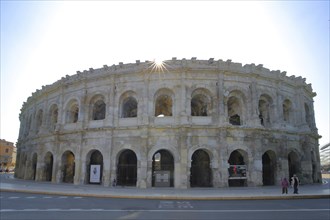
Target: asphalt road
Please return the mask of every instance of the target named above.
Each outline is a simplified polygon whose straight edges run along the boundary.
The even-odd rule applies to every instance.
[[[235,219],[239,220],[246,219],[253,219],[292,220],[296,219],[303,220],[330,220],[330,199],[282,200],[245,200],[221,201],[155,200],[119,199],[63,196],[57,196],[37,194],[1,192],[0,197],[1,201],[0,216],[0,220],[13,219],[43,219],[89,219],[141,219],[145,220],[150,219],[187,219],[191,220],[198,219]]]

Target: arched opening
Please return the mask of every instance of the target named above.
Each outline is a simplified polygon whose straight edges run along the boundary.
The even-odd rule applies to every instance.
[[[101,184],[102,183],[103,169],[103,157],[100,151],[96,150],[92,150],[87,156],[86,161],[86,180],[85,182],[97,184]]]
[[[263,185],[275,185],[275,180],[276,166],[276,162],[275,153],[272,151],[268,151],[264,153],[262,157],[262,161],[263,181]]]
[[[137,158],[135,153],[131,150],[124,150],[120,155],[118,160],[117,171],[117,185],[126,186],[136,186],[137,178]]]
[[[37,163],[37,155],[38,154],[34,153],[32,159],[32,168],[31,166],[32,170],[32,175],[31,173],[32,180],[36,180]]]
[[[289,123],[291,123],[292,111],[292,105],[290,101],[286,99],[283,103],[282,108],[283,106],[283,118],[284,122]]]
[[[44,173],[44,177],[45,181],[52,181],[53,164],[53,157],[52,153],[48,152],[47,153],[45,156],[44,163],[45,161]]]
[[[240,150],[236,150],[231,153],[228,161],[229,165],[228,171],[229,173],[229,178],[228,183],[230,187],[233,186],[247,186],[247,182],[246,169],[247,171],[246,162],[244,158],[244,157],[246,154],[244,151]]]
[[[164,186],[165,187],[173,187],[174,185],[174,159],[172,155],[169,151],[165,150],[159,150],[153,155],[152,162],[152,186],[160,187]]]
[[[288,161],[289,171],[289,175],[290,179],[294,174],[296,174],[300,173],[300,160],[297,153],[293,151],[291,151],[288,155]]]
[[[234,96],[233,96],[229,98],[227,103],[228,111],[229,123],[233,125],[241,125],[241,120],[240,116],[242,113],[241,106],[238,98]]]
[[[162,94],[164,95],[159,95],[156,100],[155,109],[155,115],[156,117],[161,115],[164,116],[172,116],[172,108],[173,104],[171,96],[170,96],[166,94]]]
[[[312,128],[312,120],[311,116],[312,118],[311,113],[309,107],[307,104],[307,103],[304,104],[305,112],[305,120],[309,127]]]
[[[212,185],[212,172],[210,166],[210,158],[207,152],[203,150],[196,150],[193,154],[191,159],[190,178],[190,186],[193,187],[211,187]]]
[[[124,99],[122,106],[122,118],[126,118],[137,117],[137,108],[138,104],[135,98],[133,97],[126,97],[128,98]]]
[[[105,119],[106,105],[103,100],[98,100],[94,103],[93,107],[92,118],[92,120],[101,120]]]
[[[79,107],[77,102],[76,101],[72,101],[67,110],[67,117],[66,122],[69,123],[76,123],[78,121],[79,111]]]
[[[63,153],[62,158],[62,182],[67,183],[72,183],[74,182],[75,170],[75,158],[74,154],[70,151],[67,151]]]
[[[208,106],[210,105],[209,102],[208,97],[202,94],[197,94],[193,96],[191,100],[191,116],[208,116],[208,110],[209,112]]]

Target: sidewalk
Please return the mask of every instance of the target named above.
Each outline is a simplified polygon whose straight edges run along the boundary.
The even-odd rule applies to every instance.
[[[0,192],[21,192],[72,196],[83,196],[111,198],[152,199],[181,200],[240,200],[273,199],[300,199],[323,198],[330,198],[330,190],[329,179],[327,183],[311,185],[301,185],[299,189],[300,194],[292,195],[293,189],[289,187],[289,194],[282,195],[280,186],[245,187],[215,188],[195,188],[185,189],[163,188],[155,188],[141,189],[133,187],[106,187],[98,185],[77,185],[60,183],[60,184],[45,182],[38,182],[27,180],[15,179],[10,176],[3,176],[9,174],[0,174]]]

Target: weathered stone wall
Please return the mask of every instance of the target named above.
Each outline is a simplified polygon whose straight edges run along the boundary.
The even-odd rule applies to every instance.
[[[267,70],[260,65],[243,65],[229,61],[175,60],[166,61],[166,69],[155,71],[151,68],[152,62],[138,62],[134,64],[121,64],[94,70],[79,72],[75,75],[66,77],[33,93],[23,105],[20,116],[21,125],[18,145],[16,177],[41,181],[45,181],[47,175],[51,175],[51,182],[65,182],[64,176],[73,174],[73,184],[88,184],[91,156],[95,151],[102,160],[101,184],[108,186],[120,175],[128,175],[127,180],[140,188],[153,187],[154,155],[164,149],[172,155],[174,165],[173,184],[177,189],[190,187],[195,170],[204,169],[201,164],[199,168],[192,168],[192,159],[195,152],[202,150],[208,154],[206,159],[211,175],[209,185],[215,187],[228,186],[228,162],[232,152],[239,151],[247,168],[246,185],[267,185],[278,184],[281,178],[297,173],[303,183],[321,182],[317,129],[315,125],[313,101],[314,94],[310,84],[300,77],[287,77],[284,72]],[[130,149],[136,157],[136,174],[118,173],[120,156]],[[156,110],[164,113],[165,117],[157,117]],[[128,160],[125,172],[131,172]],[[105,112],[96,114],[104,108]]]

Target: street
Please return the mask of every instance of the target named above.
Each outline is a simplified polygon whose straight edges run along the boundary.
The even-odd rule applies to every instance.
[[[274,219],[288,220],[297,219],[301,220],[305,219],[330,220],[330,199],[308,199],[286,200],[228,200],[224,201],[170,200],[117,199],[107,198],[100,198],[73,196],[65,196],[21,193],[5,192],[1,192],[0,197],[1,201],[0,220],[15,219],[240,219]]]

